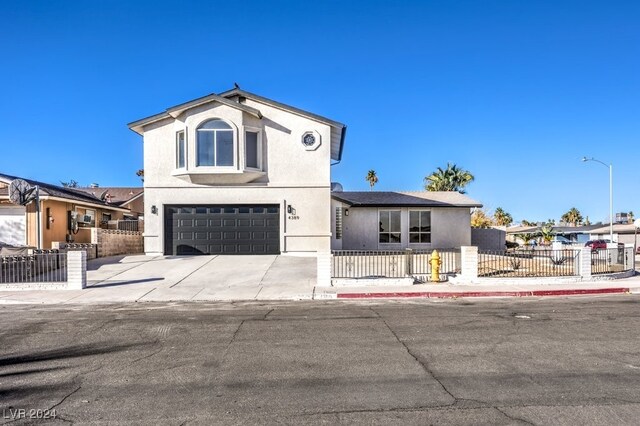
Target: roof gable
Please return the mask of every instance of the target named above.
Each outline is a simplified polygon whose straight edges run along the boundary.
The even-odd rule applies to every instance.
[[[214,93],[168,108],[163,112],[129,123],[128,126],[131,130],[141,135],[144,133],[144,127],[150,124],[166,119],[174,119],[187,110],[209,103],[216,102],[242,111],[260,119],[263,117],[261,112],[257,109],[244,104],[239,100],[242,98],[248,98],[254,101],[315,121],[328,125],[332,128],[331,154],[331,158],[337,161],[341,160],[346,134],[346,125],[322,116],[245,91],[237,88],[218,94]],[[237,97],[238,101],[231,99]]]

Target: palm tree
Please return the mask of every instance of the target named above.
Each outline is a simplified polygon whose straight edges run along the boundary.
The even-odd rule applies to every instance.
[[[524,233],[520,234],[516,234],[516,237],[522,240],[524,245],[526,246],[529,245],[530,241],[534,239],[535,238],[535,234],[531,233]]]
[[[628,214],[628,223],[630,224],[634,223],[634,215],[633,211],[629,211]]]
[[[369,182],[370,186],[370,190],[373,190],[374,185],[378,182],[378,178],[376,174],[375,170],[369,170],[365,179],[365,180]]]
[[[513,221],[513,219],[511,215],[503,210],[501,207],[497,207],[494,213],[494,218],[496,225],[501,226],[510,226]]]
[[[540,230],[540,234],[543,239],[545,243],[549,243],[553,238],[555,234],[552,224],[548,223],[544,225],[543,225]]]
[[[581,223],[582,223],[583,219],[582,215],[581,214],[577,208],[573,207],[568,211],[562,215],[561,219],[563,222],[572,224],[572,226],[576,226]]]
[[[444,170],[438,166],[437,170],[430,175],[424,178],[425,188],[428,191],[456,191],[464,194],[465,192],[463,188],[474,180],[474,176],[469,171],[459,168],[454,164],[447,163],[447,168]]]
[[[142,182],[144,182],[144,169],[139,169],[136,173],[137,176],[141,178]]]

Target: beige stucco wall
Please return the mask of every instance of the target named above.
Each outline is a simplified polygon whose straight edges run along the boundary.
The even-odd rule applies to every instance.
[[[421,249],[440,248],[458,248],[464,245],[471,245],[470,208],[432,208],[428,209],[400,208],[376,208],[350,207],[348,216],[343,215],[343,234],[341,249],[346,250],[382,250],[387,249],[391,250],[409,248]],[[382,244],[378,242],[379,221],[378,216],[379,210],[401,210],[401,244]],[[431,210],[431,244],[409,244],[409,214],[409,210]],[[333,238],[332,243],[332,249],[339,249],[340,244]],[[332,215],[336,216],[333,208]]]
[[[330,126],[265,105],[247,100],[246,104],[260,110],[264,118],[258,119],[237,109],[219,104],[211,104],[192,109],[182,114],[175,120],[169,119],[147,126],[144,134],[145,204],[145,253],[150,254],[159,254],[164,252],[164,206],[174,204],[280,204],[281,226],[281,250],[288,252],[312,252],[330,250]],[[244,169],[244,130],[246,126],[262,130],[263,170],[267,174],[253,182],[241,184],[228,184],[211,169],[196,168],[196,129],[202,122],[215,118],[223,119],[234,128],[236,145],[235,171],[241,174]],[[187,149],[187,175],[176,170],[175,135],[178,130],[185,130]],[[309,131],[316,132],[322,140],[317,150],[306,150],[301,141],[303,134]],[[203,170],[211,173],[197,178],[200,183],[195,183],[188,173],[198,173]],[[297,219],[290,218],[286,211],[286,205],[292,205],[296,212]],[[157,207],[157,214],[151,214],[152,205]]]

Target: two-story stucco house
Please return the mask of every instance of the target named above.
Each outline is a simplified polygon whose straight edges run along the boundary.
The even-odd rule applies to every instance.
[[[220,94],[213,94],[167,109],[163,112],[128,124],[130,129],[143,136],[145,182],[145,252],[150,255],[211,254],[264,254],[329,252],[331,248],[331,163],[341,159],[346,130],[344,124],[236,88]]]

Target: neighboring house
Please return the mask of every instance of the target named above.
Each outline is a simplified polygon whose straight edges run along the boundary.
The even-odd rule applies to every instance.
[[[130,123],[128,128],[143,136],[144,150],[145,227],[144,245],[146,254],[264,254],[329,252],[331,245],[331,161],[340,161],[347,126],[330,119],[238,89],[218,94],[213,94],[173,107],[153,116]]]
[[[333,192],[332,196],[332,225],[333,231],[332,250],[393,250],[410,248],[421,249],[449,249],[471,244],[471,235],[470,218],[472,208],[483,207],[480,203],[458,192],[382,192],[378,191],[358,192]]]
[[[9,198],[8,189],[10,182],[18,177],[0,174],[0,244],[38,246],[37,233],[38,221],[40,225],[40,247],[46,249],[52,248],[52,242],[73,241],[79,243],[91,243],[91,228],[100,226],[110,220],[123,220],[126,216],[133,217],[138,215],[126,206],[135,204],[136,200],[129,199],[119,202],[113,201],[109,202],[99,197],[87,192],[87,188],[67,188],[59,186],[22,178],[32,186],[39,186],[40,210],[40,218],[36,212],[35,201],[23,207],[12,203]],[[72,214],[77,220],[77,229],[70,229],[69,218]],[[136,188],[137,199],[141,199],[141,190]]]
[[[628,244],[639,246],[640,240],[638,237],[634,224],[613,224],[613,242]],[[610,225],[600,225],[590,231],[589,239],[593,240],[600,239],[604,239],[608,240],[610,237]]]
[[[124,214],[124,220],[136,220],[142,218],[144,213],[144,191],[142,187],[81,187],[73,189],[90,194],[111,205],[116,205],[130,211]]]
[[[590,239],[590,233],[595,229],[601,228],[603,224],[598,224],[592,225],[571,226],[567,225],[553,226],[552,228],[554,235],[566,237],[567,239],[576,244],[584,243]],[[539,236],[542,228],[542,226],[513,226],[507,228],[507,240],[521,244],[525,243],[519,236],[523,234],[533,234],[535,240],[540,240]]]

